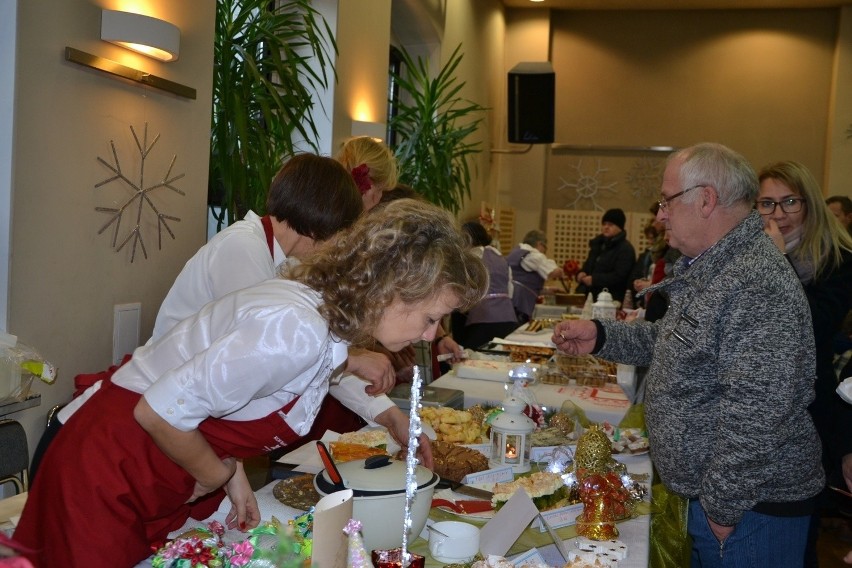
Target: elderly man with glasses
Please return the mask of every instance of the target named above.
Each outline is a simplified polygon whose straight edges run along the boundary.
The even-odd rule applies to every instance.
[[[667,290],[671,301],[666,315],[658,322],[576,321],[557,324],[553,338],[560,351],[571,354],[594,353],[603,358],[648,368],[645,413],[654,463],[666,488],[689,499],[688,531],[693,540],[692,567],[753,566],[802,567],[810,514],[824,482],[819,439],[806,407],[814,397],[815,355],[810,313],[804,293],[792,269],[763,230],[763,223],[754,206],[759,184],[754,170],[741,155],[722,145],[705,143],[678,151],[669,158],[663,179],[657,219],[665,223],[671,245],[684,253],[671,278],[649,288]]]

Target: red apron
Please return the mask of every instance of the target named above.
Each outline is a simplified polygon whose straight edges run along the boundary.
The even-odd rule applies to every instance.
[[[323,401],[312,427],[308,433],[287,446],[287,451],[291,451],[311,441],[320,439],[327,429],[340,433],[351,432],[361,429],[366,423],[360,416],[349,409],[332,396],[326,396]],[[273,242],[274,236],[270,217],[266,215],[260,219],[266,236],[268,246],[274,262]]]
[[[133,410],[142,395],[107,382],[68,421],[59,432],[42,464],[38,483],[32,488],[14,538],[19,543],[41,553],[27,557],[38,567],[76,566],[95,567],[132,566],[152,554],[151,544],[165,541],[168,533],[181,527],[190,517],[201,520],[215,512],[225,495],[221,489],[189,505],[185,503],[192,493],[195,481],[188,473],[165,455],[133,418]],[[218,456],[245,458],[259,455],[298,438],[281,417],[296,401],[262,419],[242,422],[208,418],[200,424],[199,428]]]

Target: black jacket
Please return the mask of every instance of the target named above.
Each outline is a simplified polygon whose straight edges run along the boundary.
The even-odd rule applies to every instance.
[[[631,243],[626,238],[626,233],[622,231],[614,237],[609,238],[599,235],[589,242],[590,252],[581,270],[592,277],[592,284],[590,288],[581,287],[577,289],[582,293],[591,291],[595,297],[606,287],[615,301],[623,301],[627,289],[633,283],[629,281],[636,259],[635,250]]]
[[[809,408],[823,444],[823,464],[828,475],[837,474],[842,456],[852,452],[852,405],[846,404],[835,392],[838,383],[833,364],[833,337],[840,329],[845,316],[852,308],[852,252],[843,251],[841,265],[821,275],[804,286],[812,316],[816,351],[816,367],[817,377],[815,385],[816,397]]]

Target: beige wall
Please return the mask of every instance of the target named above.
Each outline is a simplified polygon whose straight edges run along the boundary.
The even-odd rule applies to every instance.
[[[339,53],[336,66],[338,81],[335,92],[332,153],[336,153],[343,141],[351,135],[351,120],[383,123],[387,122],[387,89],[388,57],[390,41],[391,0],[340,0],[338,4],[337,43]]]
[[[780,159],[795,159],[807,165],[818,179],[822,179],[837,23],[836,10],[775,11],[769,16],[762,11],[562,12],[553,15],[553,62],[556,73],[556,143],[599,146],[685,146],[702,141],[722,142],[743,153],[757,168]],[[545,203],[547,207],[585,209],[619,207],[633,211],[646,211],[659,189],[630,182],[630,176],[647,155],[614,156],[594,152],[553,155],[549,164]],[[597,198],[575,199],[586,187],[577,181],[583,176],[594,177],[599,183]],[[558,189],[566,180],[574,185]]]
[[[105,369],[111,360],[114,304],[142,302],[141,341],[149,337],[158,306],[180,268],[205,240],[212,69],[212,44],[215,16],[214,0],[187,3],[149,0],[152,14],[176,24],[181,30],[180,60],[166,65],[99,40],[101,8],[122,9],[121,0],[34,0],[18,3],[18,56],[16,69],[12,247],[8,330],[59,367],[59,379],[53,386],[37,385],[42,394],[41,408],[10,415],[26,425],[32,450],[44,427],[45,414],[51,406],[70,398],[74,374]],[[138,182],[140,160],[129,128],[132,124],[141,138],[147,121],[149,142],[159,134],[160,138],[145,164],[145,186],[164,176],[173,155],[177,156],[171,175],[182,173],[186,176],[175,183],[186,195],[159,188],[149,195],[161,212],[181,218],[172,225],[176,240],[164,235],[162,250],[158,249],[156,223],[147,211],[142,218],[142,233],[149,257],[146,261],[138,248],[132,265],[130,246],[116,254],[109,234],[96,234],[109,217],[94,208],[121,206],[128,194],[126,187],[114,182],[97,189],[93,186],[111,175],[96,157],[112,162],[110,140],[114,141],[122,169]],[[66,45],[134,67],[197,89],[197,100],[189,100],[135,84],[63,60]],[[124,218],[120,236],[136,221]]]
[[[852,139],[850,135],[852,131],[852,7],[844,6],[840,12],[839,35],[835,53],[834,86],[830,108],[828,129],[829,133],[828,147],[825,158],[826,180],[823,187],[825,195],[844,195],[852,197]]]
[[[506,32],[504,66],[501,75],[503,98],[500,111],[500,135],[495,147],[521,153],[496,153],[494,159],[499,166],[498,179],[499,196],[497,207],[512,207],[516,212],[515,231],[512,242],[517,243],[531,229],[545,229],[546,215],[542,201],[549,150],[547,143],[529,146],[508,143],[507,114],[508,71],[521,62],[539,62],[550,61],[550,25],[551,11],[547,9],[529,10],[508,10],[506,14]]]
[[[459,81],[465,81],[465,86],[459,93],[461,97],[475,102],[489,109],[484,116],[484,120],[474,139],[480,143],[481,152],[472,157],[470,162],[472,179],[471,196],[465,203],[458,216],[463,220],[478,218],[481,200],[493,203],[497,200],[497,183],[493,168],[491,149],[495,143],[493,133],[499,131],[501,112],[504,107],[503,94],[505,87],[500,79],[504,51],[505,21],[501,3],[496,0],[481,0],[470,2],[448,2],[446,6],[446,21],[441,49],[442,63],[446,61],[460,43],[464,56],[458,68]]]
[[[852,35],[848,9],[765,11],[581,11],[507,10],[506,72],[519,61],[552,60],[556,74],[556,138],[553,150],[543,145],[526,154],[497,156],[501,201],[517,209],[516,233],[521,233],[537,222],[544,224],[544,209],[551,208],[602,209],[616,206],[643,213],[659,191],[655,183],[646,181],[659,169],[666,154],[559,150],[559,145],[595,146],[683,146],[705,140],[720,141],[742,152],[757,168],[776,159],[795,159],[807,165],[824,184],[827,193],[850,193],[849,141],[846,132],[852,119],[849,46]],[[579,198],[591,182],[596,199]]]

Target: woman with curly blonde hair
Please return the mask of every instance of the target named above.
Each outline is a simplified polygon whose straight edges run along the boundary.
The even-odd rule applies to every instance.
[[[232,293],[210,303],[152,343],[138,348],[130,361],[80,407],[49,446],[13,538],[33,551],[28,557],[37,565],[132,566],[148,556],[152,547],[191,517],[203,519],[216,510],[226,493],[233,506],[225,521],[231,528],[252,529],[260,520],[259,507],[243,470],[235,462],[281,447],[308,431],[332,380],[336,379],[347,356],[347,346],[373,338],[392,351],[434,336],[440,320],[454,309],[467,309],[480,299],[487,288],[486,268],[469,250],[452,217],[436,206],[402,199],[365,216],[326,243],[287,279],[277,278]]]
[[[793,161],[783,161],[765,167],[759,172],[760,188],[755,208],[763,217],[767,233],[787,257],[803,286],[810,306],[816,351],[816,367],[815,398],[809,410],[821,439],[823,448],[823,464],[829,484],[845,484],[852,491],[852,410],[835,393],[837,379],[833,364],[833,341],[852,305],[852,238],[826,205],[817,181],[805,166]],[[813,516],[806,555],[806,566],[816,565],[816,537],[819,525],[819,514]],[[829,492],[825,492],[823,507],[829,508]]]
[[[382,142],[367,136],[359,136],[346,140],[336,158],[352,174],[361,193],[365,210],[369,210],[379,203],[384,192],[393,190],[397,186],[398,176],[398,167],[396,159],[390,149]]]

